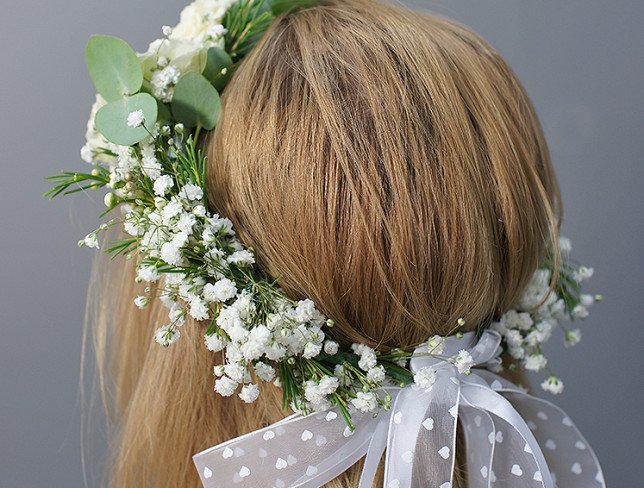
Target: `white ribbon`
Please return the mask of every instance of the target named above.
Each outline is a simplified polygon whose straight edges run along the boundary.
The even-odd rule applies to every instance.
[[[412,358],[410,366],[412,373],[428,365],[437,369],[437,380],[430,389],[421,389],[413,385],[402,388],[387,388],[394,398],[392,409],[377,416],[351,411],[355,429],[351,431],[336,410],[303,416],[293,415],[277,423],[210,448],[193,457],[204,487],[275,487],[319,487],[341,474],[366,455],[359,488],[371,488],[382,454],[386,451],[384,488],[452,488],[454,477],[457,424],[463,432],[466,447],[464,457],[469,488],[513,487],[568,488],[606,488],[596,455],[566,414],[552,403],[531,396],[510,382],[484,368],[495,361],[501,338],[496,332],[486,330],[477,341],[474,333],[446,338],[444,356],[453,356],[461,349],[468,349],[477,367],[468,375],[460,374],[452,363],[419,353]]]

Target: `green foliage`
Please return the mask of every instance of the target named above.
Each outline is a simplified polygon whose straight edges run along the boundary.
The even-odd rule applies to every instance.
[[[271,10],[276,16],[284,12],[291,11],[291,10],[307,8],[315,5],[320,2],[317,0],[269,0]]]
[[[109,183],[109,172],[104,168],[98,167],[90,173],[83,173],[64,171],[57,175],[46,177],[46,179],[52,181],[55,185],[47,192],[42,196],[52,199],[61,194],[66,195],[85,190],[103,187]]]
[[[232,73],[233,61],[229,54],[224,50],[217,47],[211,47],[207,52],[205,66],[202,73],[205,78],[209,80],[218,91],[221,92],[228,81]]]
[[[157,102],[151,95],[144,93],[140,93],[129,97],[124,98],[109,103],[100,109],[96,115],[95,122],[97,128],[106,139],[115,144],[126,146],[130,146],[139,142],[148,136],[153,129],[158,114]],[[138,127],[130,127],[127,122],[129,113],[142,109],[145,119],[144,124]]]
[[[90,37],[86,50],[86,61],[89,72],[98,93],[109,102],[116,101],[127,95],[136,94],[140,89],[143,82],[143,73],[136,54],[132,48],[122,39],[112,36],[105,36],[95,35]]]
[[[227,33],[225,39],[226,49],[235,63],[245,56],[257,43],[268,28],[274,19],[274,16],[265,0],[240,0],[229,8],[225,15],[223,23],[227,29]]]
[[[221,104],[219,95],[217,91],[203,75],[192,72],[182,76],[176,86],[171,104],[172,112],[176,121],[182,123],[188,128],[200,126],[209,131],[214,128],[219,118],[221,110]]]

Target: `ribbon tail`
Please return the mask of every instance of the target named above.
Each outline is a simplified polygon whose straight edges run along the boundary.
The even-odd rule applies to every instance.
[[[392,409],[386,456],[384,486],[404,488],[415,486],[438,488],[451,488],[453,481],[457,420],[459,407],[460,383],[450,369],[439,369],[436,381],[430,389],[406,388],[399,393]]]
[[[508,452],[506,458],[510,460],[514,460],[507,475],[516,477],[517,479],[526,477],[544,488],[554,488],[554,483],[547,463],[539,444],[526,423],[522,417],[508,400],[488,387],[472,383],[463,383],[462,393],[468,404],[492,414],[508,424],[522,438],[523,450],[519,455]],[[497,450],[501,448],[501,442],[508,444],[509,439],[503,440],[500,435],[498,439],[496,430],[490,434],[490,442],[496,445]],[[534,460],[537,470],[533,473],[527,473],[529,466],[522,464],[521,457]],[[493,469],[493,463],[488,468],[491,477]],[[474,447],[468,446],[468,450]],[[514,445],[515,449],[520,446]]]
[[[381,418],[368,446],[363,468],[359,483],[358,488],[372,488],[373,484],[380,460],[386,448],[389,428],[389,414],[385,417]]]
[[[293,416],[264,428],[244,435],[196,454],[193,459],[205,488],[218,488],[232,486],[243,488],[254,488],[260,486],[317,488],[341,474],[365,455],[380,421],[371,415],[356,412],[352,415],[356,431],[350,431],[343,419],[335,410],[303,416]]]

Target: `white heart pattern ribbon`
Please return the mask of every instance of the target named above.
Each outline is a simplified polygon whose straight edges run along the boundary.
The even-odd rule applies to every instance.
[[[468,488],[556,488],[606,488],[599,462],[591,448],[566,414],[552,403],[530,396],[515,385],[485,368],[496,361],[501,338],[495,331],[485,331],[478,339],[473,332],[446,338],[444,356],[449,357],[464,349],[469,351],[477,367],[468,375],[459,374],[453,363],[419,353],[412,358],[410,368],[414,372],[431,365],[437,370],[437,381],[427,390],[411,384],[403,388],[387,388],[394,398],[392,408],[376,415],[351,411],[355,429],[351,431],[336,410],[305,415],[294,415],[267,427],[228,441],[197,454],[193,458],[205,488],[233,487],[256,488],[319,487],[341,474],[361,458],[366,457],[358,488],[371,488],[382,454],[386,451],[384,488],[452,488],[454,475],[457,425],[462,429],[466,447],[464,455]]]

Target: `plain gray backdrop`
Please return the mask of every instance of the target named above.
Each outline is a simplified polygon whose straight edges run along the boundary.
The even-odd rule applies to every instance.
[[[0,487],[82,487],[79,380],[83,310],[92,252],[75,246],[78,239],[93,228],[101,208],[101,196],[81,196],[48,202],[40,196],[48,188],[42,176],[64,169],[85,169],[78,156],[94,91],[84,66],[84,46],[90,33],[109,33],[125,38],[138,50],[144,50],[150,40],[159,37],[162,24],[175,24],[184,0],[163,1],[153,0],[25,0],[4,2],[0,19],[0,161],[0,273]],[[605,296],[583,325],[585,337],[578,347],[566,352],[560,344],[550,346],[551,360],[566,379],[566,392],[555,400],[571,415],[595,449],[603,465],[609,487],[643,487],[643,398],[643,233],[644,45],[644,4],[641,0],[515,1],[438,1],[408,0],[409,5],[439,12],[465,23],[483,35],[505,56],[530,93],[545,129],[564,196],[565,212],[564,233],[573,239],[574,257],[595,267],[596,273],[588,288]],[[89,486],[96,486],[97,462],[103,450],[99,431],[88,441]]]

